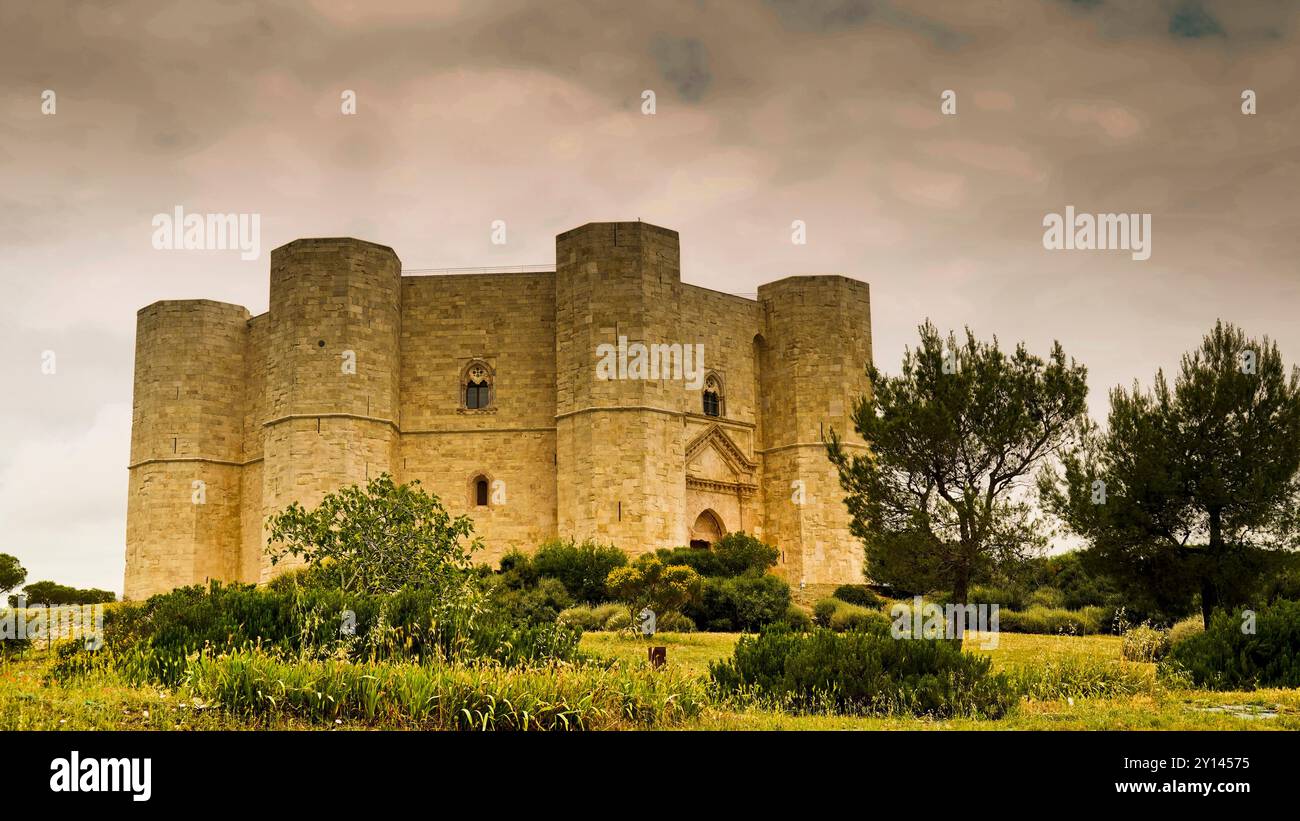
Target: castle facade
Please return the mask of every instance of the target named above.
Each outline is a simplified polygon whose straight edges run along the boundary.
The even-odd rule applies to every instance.
[[[781,549],[777,571],[794,586],[862,582],[862,546],[851,536],[837,476],[822,443],[832,427],[857,448],[850,417],[854,398],[866,392],[871,346],[868,285],[842,276],[799,276],[761,285],[755,301],[681,282],[678,233],[645,223],[590,223],[557,236],[554,272],[405,276],[391,248],[349,238],[296,240],[271,252],[269,312],[254,317],[239,306],[205,300],[159,301],[138,312],[127,524],[125,598],[134,599],[210,579],[264,582],[274,574],[265,552],[267,517],[295,500],[310,508],[327,492],[389,472],[399,482],[418,480],[454,514],[469,514],[486,546],[476,559],[491,562],[513,547],[530,550],[553,536],[610,541],[633,555],[682,544],[705,548],[728,531],[746,530]]]

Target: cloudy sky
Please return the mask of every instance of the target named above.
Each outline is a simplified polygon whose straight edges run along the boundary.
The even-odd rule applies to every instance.
[[[555,234],[586,222],[639,218],[681,231],[684,281],[740,294],[789,273],[844,273],[872,284],[876,364],[893,370],[923,319],[1046,351],[1054,338],[1090,368],[1093,415],[1105,416],[1107,390],[1172,366],[1220,316],[1278,340],[1289,363],[1300,361],[1300,91],[1297,4],[1280,0],[957,0],[724,0],[204,3],[44,1],[0,6],[0,328],[6,389],[0,408],[0,551],[16,554],[36,578],[121,591],[135,310],[159,299],[205,297],[267,310],[268,249],[301,236],[352,235],[393,246],[407,268],[553,264]],[[261,214],[263,256],[244,262],[235,251],[154,251],[150,218],[173,209]],[[1123,251],[1045,251],[1042,219],[1070,205],[1085,213],[1151,213],[1152,255],[1144,262]],[[340,114],[343,91],[356,91],[356,116]],[[507,222],[507,244],[491,244],[492,221]],[[1242,114],[1242,90],[1256,92],[1258,114]],[[807,223],[807,245],[791,243],[792,221]],[[940,113],[943,91],[956,92],[956,115]],[[642,91],[656,92],[656,114],[642,114]],[[55,91],[56,114],[42,114],[43,91]],[[45,350],[57,353],[55,374],[40,370]]]

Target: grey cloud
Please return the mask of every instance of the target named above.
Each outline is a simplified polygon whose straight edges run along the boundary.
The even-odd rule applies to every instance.
[[[1169,33],[1177,36],[1189,38],[1198,38],[1224,34],[1224,30],[1217,20],[1207,12],[1200,0],[1183,0],[1172,14],[1169,24]]]
[[[671,83],[681,98],[689,102],[699,102],[713,80],[708,65],[706,50],[702,42],[695,38],[659,36],[653,40],[652,51],[662,76]]]
[[[931,19],[902,9],[884,0],[765,0],[766,4],[773,8],[784,24],[795,30],[822,32],[830,32],[860,27],[871,21],[893,28],[921,33],[943,49],[953,49],[969,41],[970,37]]]

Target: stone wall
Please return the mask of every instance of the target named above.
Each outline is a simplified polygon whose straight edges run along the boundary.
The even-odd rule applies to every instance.
[[[475,560],[494,563],[512,547],[529,550],[556,534],[555,367],[555,278],[553,273],[407,277],[403,281],[403,320],[401,344],[401,459],[397,469],[401,481],[417,480],[438,495],[451,514],[469,514],[486,547]],[[493,387],[493,403],[485,410],[464,408],[463,381],[467,368],[479,362],[488,368]],[[491,491],[487,507],[474,504],[473,483],[480,475],[488,479]]]

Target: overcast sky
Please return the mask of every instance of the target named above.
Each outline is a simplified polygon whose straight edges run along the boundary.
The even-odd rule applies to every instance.
[[[797,273],[842,273],[871,283],[876,364],[891,372],[924,319],[1046,352],[1054,338],[1089,368],[1093,415],[1105,417],[1107,390],[1172,366],[1221,317],[1277,339],[1289,364],[1300,360],[1300,95],[1296,4],[1282,0],[1038,0],[905,3],[895,0],[696,0],[617,2],[270,3],[47,2],[0,5],[0,329],[7,389],[0,407],[0,551],[17,555],[35,579],[122,590],[135,311],[159,299],[206,297],[267,310],[269,249],[298,237],[350,235],[393,246],[407,268],[553,264],[555,234],[586,222],[639,218],[680,231],[684,281],[748,295],[762,282]],[[248,262],[232,251],[154,251],[150,218],[179,206],[190,212],[260,213],[262,257]],[[1127,251],[1045,251],[1042,218],[1069,205],[1084,213],[1151,213],[1152,257],[1136,262]],[[340,114],[341,93],[356,91],[357,115]],[[1258,114],[1241,113],[1242,90],[1256,91]],[[807,223],[807,245],[791,243],[791,221]],[[956,91],[956,116],[939,112],[944,90]],[[492,221],[506,221],[507,244],[491,244]],[[657,93],[657,113],[641,114],[643,90]],[[41,374],[44,350],[57,353],[57,373]],[[44,90],[56,92],[56,114],[40,113]]]

